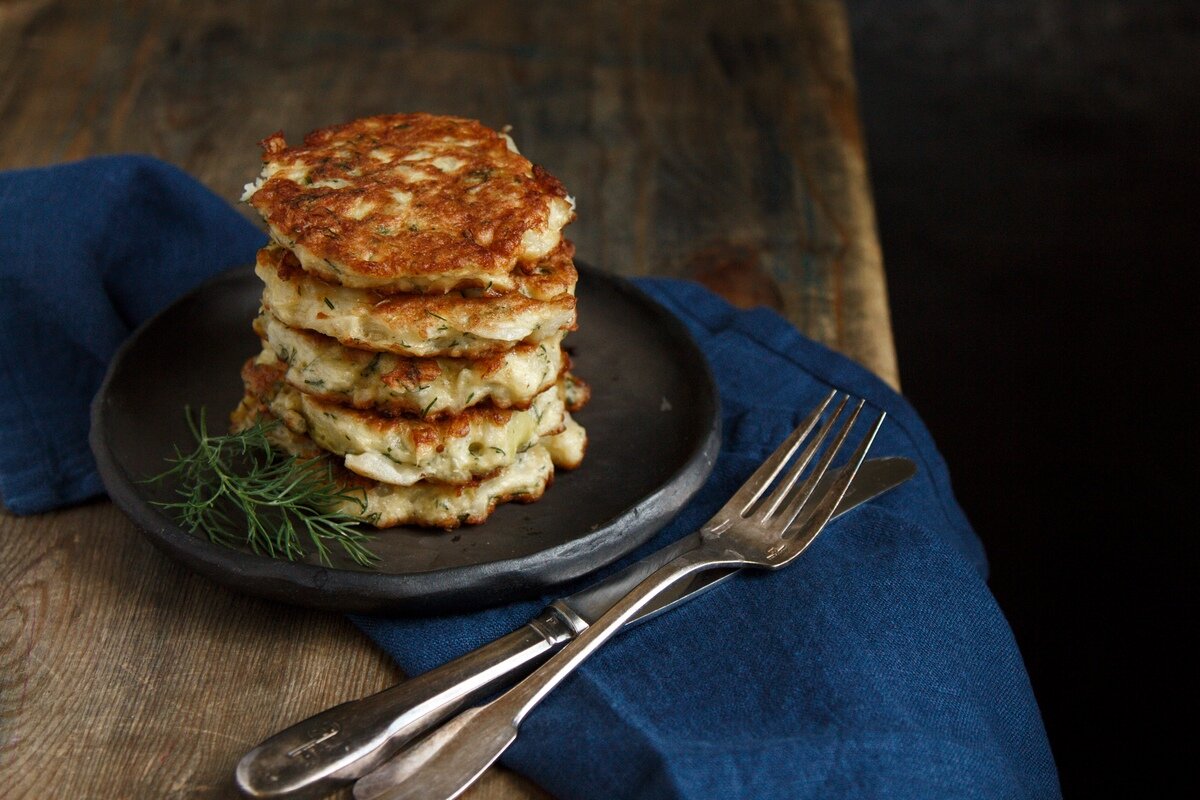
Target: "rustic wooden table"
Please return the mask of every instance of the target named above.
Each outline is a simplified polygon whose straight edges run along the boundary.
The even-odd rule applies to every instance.
[[[741,305],[772,305],[809,335],[857,359],[895,385],[898,378],[858,117],[846,22],[841,2],[696,3],[685,0],[643,3],[465,2],[409,4],[262,0],[253,4],[0,0],[0,169],[42,165],[108,152],[146,151],[182,166],[231,202],[258,169],[257,140],[281,127],[294,138],[316,127],[374,113],[418,109],[474,117],[494,126],[512,124],[523,151],[558,175],[578,199],[580,219],[569,231],[583,260],[625,274],[661,274],[697,278]],[[271,732],[330,705],[380,689],[402,677],[394,666],[341,616],[291,608],[236,595],[186,571],[153,549],[109,502],[24,519],[0,513],[0,791],[7,798],[230,797],[232,767],[243,752]],[[469,795],[475,798],[541,797],[536,787],[503,770],[493,770]]]

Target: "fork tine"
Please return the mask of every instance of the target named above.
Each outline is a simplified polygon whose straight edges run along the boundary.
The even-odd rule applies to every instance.
[[[758,520],[765,523],[773,518],[813,459],[817,451],[826,439],[851,398],[847,395],[841,401],[821,428],[810,440],[798,459],[756,515]],[[810,493],[816,481],[810,480],[804,483]]]
[[[870,448],[887,415],[886,412],[881,411],[869,430],[838,475],[832,486],[826,491],[812,511],[797,530],[793,532],[790,549],[798,553],[803,551],[820,532],[832,516],[865,459]],[[795,510],[795,514],[788,522],[788,528],[793,525],[797,516],[804,508],[805,504]]]
[[[829,394],[750,477],[726,504],[722,511],[736,509],[739,516],[745,516],[766,491],[802,443],[811,433],[821,416],[837,394],[836,389]]]
[[[865,402],[861,398],[848,419],[841,423],[838,433],[834,434],[833,443],[829,445],[822,455],[820,460],[797,490],[789,498],[787,492],[777,492],[770,514],[762,518],[763,523],[770,522],[781,505],[787,504],[778,526],[779,530],[784,530],[795,521],[799,512],[809,500],[818,483],[827,472],[830,464],[841,448],[863,409]],[[805,464],[797,464],[797,469],[793,469],[792,485],[799,479],[800,471],[805,468]],[[838,417],[834,416],[827,424],[825,433],[833,426]]]

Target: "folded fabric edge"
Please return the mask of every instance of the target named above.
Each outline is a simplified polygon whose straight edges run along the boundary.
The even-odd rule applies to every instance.
[[[105,490],[90,453],[72,453],[51,470],[39,464],[0,469],[0,499],[8,511],[17,516],[25,516],[49,512],[78,504],[105,495]]]
[[[923,471],[930,477],[946,522],[956,529],[970,531],[975,548],[969,555],[986,579],[988,567],[984,550],[953,493],[947,464],[936,448],[932,435],[906,398],[861,364],[821,343],[805,336],[787,320],[776,312],[764,307],[748,310],[738,309],[697,282],[674,278],[635,278],[635,283],[677,316],[695,326],[714,332],[731,328],[782,359],[788,361],[833,388],[853,387],[853,391],[890,415],[888,424],[900,427],[914,444],[928,445],[917,447]],[[706,302],[719,304],[723,313],[717,328],[712,327],[714,320],[698,315],[696,309],[704,306]],[[675,294],[671,287],[697,300],[690,303]]]

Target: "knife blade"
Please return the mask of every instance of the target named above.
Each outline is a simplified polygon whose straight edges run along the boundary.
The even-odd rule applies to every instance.
[[[599,617],[650,573],[695,545],[696,532],[657,551],[581,591],[554,602],[535,619],[515,631],[457,659],[376,694],[330,708],[267,739],[243,756],[234,774],[240,792],[254,798],[315,797],[376,770],[410,740],[437,725],[467,703],[520,678]],[[835,517],[903,483],[916,473],[916,465],[907,458],[889,457],[865,461],[836,511]],[[713,570],[665,593],[626,625],[633,625],[671,609],[728,579],[739,570]],[[382,776],[367,783],[359,800],[370,800],[370,783],[382,784]],[[836,479],[835,473],[821,483]]]
[[[580,623],[590,624],[600,617],[619,599],[650,574],[683,552],[693,548],[700,537],[698,532],[684,537],[672,544],[662,548],[604,580],[553,604],[556,609],[574,618],[576,626]],[[884,457],[870,460],[864,463],[835,512],[836,517],[907,480],[915,474],[916,466],[910,459],[899,457]],[[647,620],[723,582],[740,570],[709,570],[698,575],[691,581],[664,593],[632,619],[629,626]],[[829,481],[836,479],[836,473],[822,481],[818,492]]]

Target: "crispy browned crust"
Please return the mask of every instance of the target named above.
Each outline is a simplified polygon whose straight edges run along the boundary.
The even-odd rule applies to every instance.
[[[282,425],[270,433],[271,439],[277,448],[305,459],[318,459],[331,470],[334,481],[346,491],[362,491],[368,503],[368,512],[362,516],[363,521],[382,529],[407,525],[452,530],[463,525],[478,525],[486,521],[499,505],[509,502],[535,503],[554,482],[553,471],[548,475],[540,490],[496,494],[489,497],[485,513],[446,517],[440,520],[400,519],[384,519],[370,513],[374,493],[385,487],[381,482],[358,475],[345,467],[340,460],[317,446],[306,435],[294,433]],[[251,392],[247,393],[231,415],[232,430],[244,430],[257,422],[275,419],[274,415]],[[460,485],[448,486],[443,490],[458,494],[477,487],[496,475],[499,471]],[[341,510],[353,515],[359,516],[356,504],[348,504]]]
[[[564,238],[556,249],[543,258],[533,262],[519,262],[512,275],[513,291],[534,299],[546,300],[566,294],[573,294],[578,280],[578,273],[573,261],[575,253],[575,244]],[[489,288],[485,296],[495,296],[501,293],[493,288]]]
[[[501,353],[521,341],[539,341],[562,331],[576,329],[576,297],[563,292],[545,300],[533,299],[518,291],[502,294],[487,292],[453,293],[430,295],[408,294],[380,294],[370,290],[339,288],[349,299],[352,311],[332,305],[316,312],[313,320],[293,318],[271,301],[269,286],[262,303],[286,324],[311,329],[332,336],[346,346],[366,350],[383,350],[404,355],[485,358]],[[295,291],[334,296],[333,284],[308,273],[299,266],[293,254],[277,246],[269,246],[258,251],[257,266],[263,279],[272,272],[283,282],[294,282]],[[337,329],[334,324],[337,318],[356,313],[360,319],[368,319],[382,332],[377,341],[364,340]],[[487,339],[488,332],[514,325],[525,325],[527,334],[513,341]],[[561,282],[564,271],[575,272],[569,258],[559,271],[533,278]]]
[[[390,369],[378,376],[380,381],[397,390],[412,390],[430,383],[442,375],[447,359],[407,357],[390,354],[386,362]],[[294,388],[330,403],[361,409],[371,409],[383,414],[393,416],[408,413],[422,413],[425,409],[419,404],[401,397],[384,401],[360,401],[341,394],[326,391],[288,373],[285,378]],[[528,400],[504,402],[490,401],[499,408],[522,410],[529,408],[535,396],[561,380],[570,380],[568,387],[582,382],[577,377],[567,375],[571,360],[564,349],[559,368],[534,389]],[[486,378],[500,370],[510,352],[530,354],[542,345],[535,343],[520,343],[510,350],[478,359],[465,359],[481,377]],[[378,358],[379,352],[345,347],[335,339],[313,331],[302,329],[291,329],[294,334],[309,340],[319,346],[337,345],[347,354],[355,354],[363,360],[373,355]],[[264,317],[260,315],[252,323],[252,328],[259,337],[265,350],[275,352],[268,338]],[[425,418],[433,420],[453,413],[446,408],[424,413]],[[286,362],[286,354],[275,354]],[[374,366],[368,362],[364,369],[370,369]],[[480,403],[485,399],[481,397],[475,403]]]
[[[300,146],[289,146],[279,132],[261,142],[267,169],[280,169],[247,198],[262,215],[282,245],[304,247],[317,259],[326,261],[344,285],[384,287],[399,279],[459,275],[453,286],[484,286],[490,281],[500,282],[513,269],[526,232],[547,227],[552,199],[566,200],[566,190],[555,177],[508,148],[505,137],[475,121],[420,113],[371,117],[311,132]],[[437,159],[453,159],[449,172],[433,163]],[[408,199],[398,202],[395,192],[402,192]],[[293,169],[300,182],[287,177]]]
[[[489,403],[484,403],[465,409],[459,414],[438,419],[426,419],[410,414],[391,416],[371,410],[357,409],[326,401],[316,395],[308,394],[318,408],[356,419],[359,423],[384,432],[402,424],[406,433],[415,446],[438,446],[450,439],[469,435],[473,421],[500,426],[507,424],[515,409],[500,409]],[[284,383],[286,367],[280,363],[261,364],[251,357],[242,367],[242,377],[247,393],[255,397],[264,410]]]
[[[491,282],[449,293],[451,297],[496,298],[514,294],[534,300],[548,301],[574,294],[578,279],[578,272],[573,261],[576,249],[573,242],[564,239],[552,252],[537,261],[519,264],[509,277],[509,290],[503,290]],[[258,252],[258,263],[275,265],[283,277],[294,276],[305,273],[296,255],[282,246],[269,245]],[[373,289],[365,290],[375,302],[382,303],[390,299],[399,301],[421,295],[399,294]],[[328,283],[334,283],[318,276],[308,275],[313,279]],[[436,295],[427,299],[431,301],[438,299]]]
[[[241,377],[248,396],[255,398],[258,402],[261,410],[266,411],[266,402],[278,392],[284,382],[286,370],[286,366],[282,364],[259,364],[253,356],[244,363],[241,372]]]
[[[590,401],[592,392],[590,385],[570,371],[570,361],[568,357],[562,376],[564,383],[564,395],[567,411],[572,413],[580,411]]]

